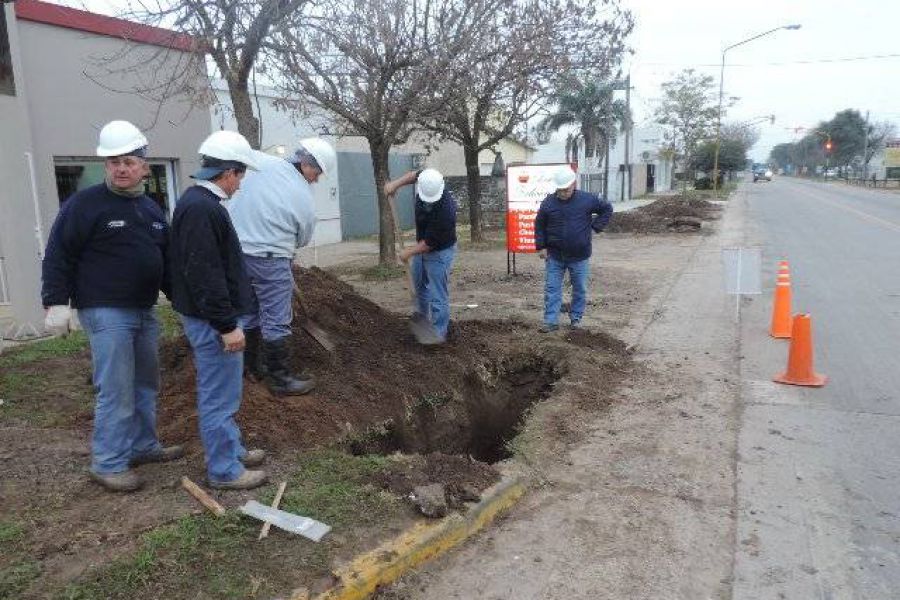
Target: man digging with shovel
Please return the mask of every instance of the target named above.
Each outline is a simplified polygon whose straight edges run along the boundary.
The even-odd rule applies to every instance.
[[[291,267],[296,249],[307,245],[312,238],[316,220],[312,187],[320,177],[335,169],[336,155],[331,144],[315,137],[301,140],[298,149],[286,159],[255,152],[260,167],[258,172],[248,175],[228,207],[233,224],[241,243],[245,266],[252,287],[253,310],[244,323],[246,337],[245,370],[254,377],[265,382],[272,393],[278,395],[303,395],[315,389],[315,380],[300,373],[291,374],[288,365],[292,315],[292,300],[295,282]],[[265,358],[264,364],[260,359],[260,345]]]
[[[419,342],[425,344],[439,344],[446,341],[450,320],[449,277],[456,251],[456,221],[457,205],[450,192],[445,189],[443,176],[436,169],[427,169],[420,171],[411,171],[397,179],[386,183],[384,190],[391,203],[397,190],[406,184],[416,183],[415,221],[416,225],[416,244],[403,249],[398,258],[404,263],[410,263],[412,285],[415,292],[415,312],[411,320],[411,327]],[[394,219],[397,231],[399,227],[395,214]]]

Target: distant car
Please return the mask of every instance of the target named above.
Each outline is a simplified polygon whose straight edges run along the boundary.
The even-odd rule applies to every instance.
[[[824,177],[827,178],[836,178],[838,174],[836,169],[830,168],[832,169],[827,169],[824,173]]]
[[[767,165],[761,164],[754,164],[752,170],[753,178],[753,182],[756,182],[760,180],[771,181],[773,176],[773,172]]]

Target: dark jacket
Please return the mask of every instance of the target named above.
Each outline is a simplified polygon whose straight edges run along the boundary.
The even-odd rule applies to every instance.
[[[417,198],[415,204],[416,241],[425,241],[431,251],[438,251],[446,249],[454,245],[457,241],[456,230],[457,205],[450,192],[445,189],[440,199],[432,204],[428,204]]]
[[[187,190],[177,202],[173,217],[170,254],[172,278],[173,306],[179,313],[208,321],[219,333],[228,333],[238,326],[238,317],[252,311],[251,289],[244,267],[241,246],[227,211],[213,192],[201,186],[193,186]]]
[[[566,201],[561,200],[555,193],[547,196],[542,202],[535,220],[535,234],[536,246],[538,250],[546,249],[551,257],[557,260],[578,261],[590,258],[592,250],[591,232],[600,232],[608,223],[613,211],[611,203],[597,196],[581,190],[575,190],[572,196]]]
[[[104,183],[78,191],[64,202],[51,230],[42,266],[42,304],[47,306],[72,304],[75,308],[106,307],[150,309],[156,302],[161,289],[169,295],[167,264],[166,258],[169,232],[164,213],[154,201],[145,195],[134,198],[113,194]]]

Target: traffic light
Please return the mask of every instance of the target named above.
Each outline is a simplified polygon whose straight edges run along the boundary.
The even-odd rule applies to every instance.
[[[826,154],[830,154],[833,148],[833,145],[831,140],[830,137],[826,139],[824,147]]]

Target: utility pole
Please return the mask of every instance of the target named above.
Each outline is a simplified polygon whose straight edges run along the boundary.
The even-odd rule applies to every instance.
[[[863,184],[868,178],[868,145],[869,123],[869,111],[867,110],[866,114],[864,132],[864,136],[863,165],[863,172],[862,176]]]
[[[632,183],[630,153],[630,140],[633,128],[630,106],[630,92],[631,88],[630,81],[630,72],[625,80],[626,102],[626,112],[627,116],[625,138],[625,154],[624,159],[625,167],[623,176],[627,179],[627,199],[631,201],[632,193]],[[620,199],[626,200],[625,189],[626,183],[624,181],[621,188]]]

